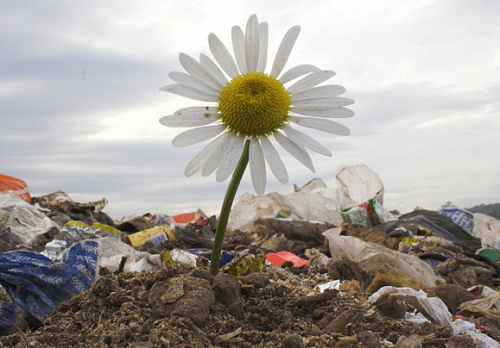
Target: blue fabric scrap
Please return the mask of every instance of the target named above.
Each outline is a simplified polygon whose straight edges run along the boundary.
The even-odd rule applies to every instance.
[[[60,261],[53,261],[39,253],[21,250],[6,252],[0,255],[0,283],[5,289],[13,302],[25,310],[27,314],[41,322],[44,316],[48,315],[55,311],[56,307],[82,292],[88,290],[95,280],[98,269],[98,243],[94,241],[86,241],[73,244],[63,255]]]
[[[5,331],[5,332],[9,330],[16,321],[16,314],[15,312],[16,306],[13,302],[8,302],[0,301],[0,332]]]

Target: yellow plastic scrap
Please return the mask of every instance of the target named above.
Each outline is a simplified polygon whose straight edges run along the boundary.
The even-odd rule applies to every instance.
[[[433,235],[432,234],[432,233],[429,229],[422,226],[418,225],[418,235],[429,236]]]
[[[167,267],[171,267],[174,263],[174,261],[171,254],[169,250],[162,250],[160,254],[164,263],[164,266]]]
[[[398,237],[398,241],[401,242],[406,246],[412,246],[412,244],[418,241],[414,236],[400,236],[402,237]]]
[[[266,255],[262,250],[251,250],[237,257],[232,261],[223,267],[222,270],[224,272],[233,274],[237,276],[242,276],[247,275],[251,273],[261,272],[263,268]]]
[[[403,243],[406,246],[412,246],[413,243],[418,242],[419,238],[416,237],[426,236],[425,237],[429,236],[433,236],[430,230],[422,226],[418,225],[417,228],[417,235],[403,236],[398,237],[398,241]]]
[[[91,225],[85,223],[80,221],[74,221],[74,220],[66,223],[66,225],[70,225],[83,227],[87,228],[98,229],[105,231],[111,232],[119,236],[121,236],[121,231],[111,226],[104,224],[98,223],[94,223]]]
[[[127,236],[125,241],[135,247],[140,246],[146,243],[147,239],[154,236],[159,234],[165,232],[169,240],[174,240],[175,236],[174,232],[167,226],[158,226],[153,228],[152,228],[135,233]]]

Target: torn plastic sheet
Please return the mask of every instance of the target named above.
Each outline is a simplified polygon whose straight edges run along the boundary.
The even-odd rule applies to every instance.
[[[99,267],[104,267],[113,272],[118,270],[123,259],[124,260],[123,271],[135,272],[148,271],[155,271],[163,268],[163,263],[159,254],[151,254],[147,252],[137,250],[131,246],[112,236],[108,236],[95,239],[99,246]]]
[[[481,332],[475,328],[475,324],[461,319],[458,319],[453,322],[453,333],[457,335],[466,335],[470,337],[479,343],[478,347],[483,348],[500,348],[500,344],[489,336]]]
[[[6,223],[9,233],[8,237],[12,244],[18,244],[29,243],[34,240],[37,236],[48,233],[53,229],[58,230],[57,226],[46,216],[40,212],[33,206],[29,204],[20,198],[12,194],[0,192],[0,212],[8,216]]]
[[[343,199],[342,208],[347,208],[359,205],[371,199],[373,199],[383,206],[384,187],[381,179],[379,175],[366,165],[361,164],[359,165],[345,165],[337,169],[336,174],[337,182],[342,192]]]
[[[99,238],[109,236],[116,238],[117,242],[121,242],[120,239],[121,231],[111,226],[98,223],[89,224],[79,221],[70,221],[62,228],[60,233],[50,242],[46,244],[45,249],[42,253],[52,259],[56,259],[63,251],[75,243],[81,241],[88,239]]]
[[[427,297],[427,294],[421,290],[418,291],[414,289],[406,287],[402,287],[384,286],[368,298],[368,302],[375,305],[389,301],[403,301],[407,303],[407,307],[410,307],[416,310],[419,315],[415,318],[419,323],[423,319],[422,316],[435,324],[451,327],[452,323],[452,316],[444,302],[439,297]],[[414,311],[409,311],[408,319],[413,319],[414,315]]]
[[[430,287],[434,287],[437,277],[432,267],[416,256],[407,254],[392,250],[380,245],[364,241],[355,237],[337,235],[339,228],[334,228],[324,232],[323,235],[328,238],[330,251],[333,259],[339,260],[344,257],[350,260],[357,262],[362,269],[373,274],[383,268],[388,268],[400,273],[406,274]]]
[[[479,343],[479,347],[489,348],[500,347],[500,344],[490,337],[476,329],[474,324],[460,319],[452,321],[452,316],[444,302],[439,297],[428,297],[424,290],[417,291],[411,288],[401,288],[390,286],[384,286],[368,298],[368,302],[375,305],[393,301],[404,301],[407,307],[414,309],[405,313],[404,319],[418,324],[429,320],[435,324],[446,326],[451,328],[454,334],[459,335],[466,335],[471,337]]]

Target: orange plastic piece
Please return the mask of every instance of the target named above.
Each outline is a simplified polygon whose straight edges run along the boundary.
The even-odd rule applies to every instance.
[[[188,223],[196,219],[196,213],[194,212],[190,212],[192,213],[185,213],[172,216],[172,218],[175,222],[180,223]]]
[[[31,204],[31,197],[27,187],[27,184],[23,181],[19,179],[6,175],[0,173],[0,192],[10,192],[14,194],[28,203]]]
[[[276,266],[280,267],[283,263],[287,261],[291,261],[294,265],[294,267],[300,267],[304,265],[308,265],[308,260],[306,260],[290,252],[286,251],[282,251],[280,252],[267,254],[266,257],[266,261],[267,261]]]

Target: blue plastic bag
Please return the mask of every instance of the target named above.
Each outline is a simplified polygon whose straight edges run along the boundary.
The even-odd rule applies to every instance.
[[[8,293],[13,303],[24,309],[27,315],[41,322],[44,316],[52,313],[58,305],[68,301],[76,295],[89,289],[91,284],[95,281],[98,269],[98,243],[94,241],[85,241],[73,244],[65,253],[60,261],[53,261],[38,253],[24,250],[10,251],[0,255],[0,283]],[[6,309],[5,314],[11,313]]]

